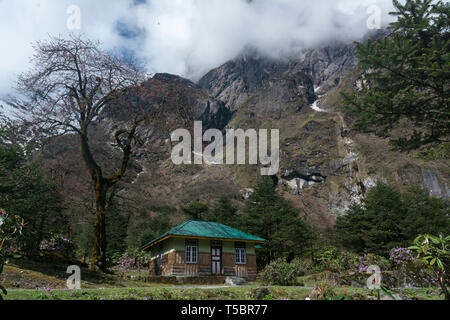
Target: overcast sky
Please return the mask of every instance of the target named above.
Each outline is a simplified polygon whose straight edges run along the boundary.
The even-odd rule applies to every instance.
[[[0,96],[10,93],[16,76],[28,69],[28,61],[33,52],[31,44],[35,41],[45,39],[50,35],[66,35],[70,32],[82,33],[91,38],[101,40],[106,48],[124,54],[134,54],[145,63],[150,72],[167,72],[181,75],[195,80],[209,70],[222,64],[238,55],[246,47],[256,48],[263,54],[273,57],[284,57],[297,52],[300,48],[318,45],[334,39],[350,40],[359,38],[368,31],[367,22],[371,14],[366,11],[372,5],[377,5],[381,13],[381,22],[384,26],[389,20],[388,12],[393,8],[390,0],[186,0],[0,0]],[[80,8],[81,28],[70,30],[67,25],[68,19],[76,28],[76,11],[67,12],[71,4]]]

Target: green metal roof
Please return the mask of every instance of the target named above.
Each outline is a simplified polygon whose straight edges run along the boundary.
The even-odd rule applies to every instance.
[[[174,228],[143,246],[143,250],[166,238],[172,236],[182,237],[182,236],[198,238],[206,238],[238,240],[247,241],[264,242],[266,239],[251,235],[231,227],[215,222],[193,220],[189,220]]]

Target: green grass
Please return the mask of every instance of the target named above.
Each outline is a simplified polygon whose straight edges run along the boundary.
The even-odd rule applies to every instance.
[[[444,298],[443,296],[439,296],[439,292],[440,292],[438,288],[417,288],[413,289],[407,288],[402,289],[393,289],[389,292],[395,296],[400,296],[404,300],[443,300]],[[366,298],[369,296],[375,297],[376,295],[375,291],[372,291],[366,288],[356,288],[351,287],[347,288],[338,288],[334,290],[338,294],[342,294],[346,293],[352,296],[357,297],[361,297]],[[384,294],[381,295],[384,296]]]
[[[48,292],[44,290],[26,290],[20,289],[10,290],[5,300],[221,300],[257,300],[256,294],[261,287],[256,286],[219,288],[211,286],[212,287],[190,288],[184,288],[180,287],[170,288],[165,287],[125,288],[88,289],[76,290],[52,290]],[[266,288],[270,291],[265,297],[260,297],[259,300],[305,300],[310,294],[312,290],[307,288],[271,286]],[[398,295],[407,300],[443,300],[437,288],[423,288],[419,289],[408,289],[394,290],[393,293]],[[373,292],[365,288],[357,288],[349,287],[347,288],[334,288],[335,294],[347,294],[363,300],[368,299]]]
[[[252,286],[247,287],[217,288],[213,287],[209,288],[205,287],[197,288],[151,288],[117,288],[70,290],[51,290],[49,293],[44,290],[24,290],[22,289],[10,290],[5,300],[254,300],[258,287]],[[310,289],[291,287],[269,287],[270,293],[261,299],[270,300],[303,300],[308,297],[311,291]]]
[[[264,287],[259,281],[251,282],[249,286],[239,287],[225,287],[221,285],[187,285],[183,286],[158,283],[151,283],[143,282],[142,278],[147,275],[147,271],[138,272],[128,272],[124,274],[107,274],[92,272],[83,267],[83,272],[82,290],[65,290],[67,277],[66,268],[66,262],[58,262],[58,256],[55,262],[19,260],[7,265],[0,277],[0,281],[7,289],[9,293],[4,299],[9,300],[221,300],[304,300],[309,297],[316,285],[323,284],[327,277],[327,273],[320,273],[299,277],[297,282],[304,287],[288,287],[274,286]],[[402,299],[443,300],[437,288],[426,288],[422,289],[409,289],[393,290],[394,294],[400,295]],[[366,289],[336,287],[330,284],[333,291],[338,295],[346,293],[358,299],[370,299],[370,292]],[[50,287],[49,293],[44,289]]]

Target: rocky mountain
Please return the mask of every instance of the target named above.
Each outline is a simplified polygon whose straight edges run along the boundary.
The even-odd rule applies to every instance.
[[[335,43],[323,47],[305,50],[285,61],[275,61],[250,51],[209,72],[196,83],[174,75],[158,74],[143,84],[151,94],[141,99],[138,112],[149,112],[164,101],[165,105],[164,113],[167,119],[175,119],[174,124],[181,126],[190,126],[194,120],[202,120],[205,128],[280,129],[280,170],[276,178],[280,189],[301,211],[303,215],[322,226],[332,226],[336,216],[344,214],[351,204],[361,202],[369,188],[379,181],[385,181],[402,188],[418,183],[436,197],[450,198],[448,161],[425,161],[411,155],[392,151],[388,145],[388,138],[365,134],[352,130],[353,119],[343,112],[340,93],[357,90],[360,77],[354,46],[349,43]],[[148,125],[141,133],[149,139],[135,153],[136,170],[130,179],[132,182],[124,185],[123,193],[143,211],[150,208],[176,208],[198,198],[210,202],[224,194],[230,196],[238,207],[242,207],[259,175],[259,167],[251,165],[187,165],[175,166],[170,159],[171,145],[166,134],[153,136],[154,126]],[[113,107],[105,117],[103,128],[106,135],[122,122],[127,121],[131,111]],[[172,218],[182,220],[176,213]]]
[[[175,75],[161,73],[155,75],[143,83],[138,95],[134,97],[138,100],[130,104],[125,109],[121,103],[111,105],[104,113],[104,118],[116,121],[125,121],[129,120],[130,114],[147,114],[162,106],[162,111],[164,114],[164,118],[175,122],[174,124],[181,126],[187,121],[202,120],[204,124],[205,128],[217,128],[221,130],[228,124],[232,117],[232,112],[226,107],[224,102],[211,96],[199,86],[191,81]]]
[[[222,66],[209,72],[199,80],[198,84],[216,98],[226,103],[227,107],[233,112],[237,111],[246,100],[261,87],[262,84],[273,75],[286,70],[288,66],[286,62],[276,61],[262,57],[257,52],[250,50],[234,60],[228,62]]]
[[[305,206],[311,208],[310,215],[316,215],[320,211],[320,216],[343,214],[351,203],[359,203],[364,198],[366,191],[378,181],[386,181],[401,187],[418,184],[430,191],[433,196],[450,198],[448,163],[444,161],[426,162],[408,155],[394,152],[387,146],[388,139],[362,134],[352,130],[352,119],[342,112],[340,92],[358,88],[359,75],[357,69],[358,61],[355,56],[355,50],[352,44],[336,43],[332,45],[304,51],[297,57],[290,60],[287,66],[282,64],[257,86],[255,81],[250,97],[237,109],[236,114],[229,126],[236,128],[281,128],[281,168],[279,176],[280,186],[293,195],[292,199],[301,208]],[[238,79],[242,82],[245,77],[232,63],[227,63],[205,76],[200,83],[213,94],[226,92],[226,102],[231,103],[230,108],[235,108],[236,97],[242,97],[241,91],[236,90],[236,80],[227,82],[227,79]],[[240,174],[241,181],[252,181],[252,171],[245,179],[241,169]]]

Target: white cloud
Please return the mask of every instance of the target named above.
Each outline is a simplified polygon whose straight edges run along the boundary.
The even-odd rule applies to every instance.
[[[67,28],[67,21],[70,15],[66,12],[69,5],[78,5],[81,9],[81,32],[93,38],[101,40],[108,48],[119,44],[120,38],[114,31],[115,22],[122,14],[127,13],[131,0],[98,1],[78,0],[0,0],[0,71],[2,75],[0,79],[0,96],[9,92],[14,84],[16,78],[19,73],[26,71],[29,67],[28,63],[33,53],[32,43],[48,38],[48,35],[64,35],[72,31]]]
[[[147,3],[133,6],[134,0],[0,0],[0,69],[2,76],[0,80],[0,96],[10,91],[11,86],[17,74],[28,69],[28,61],[33,52],[31,43],[46,38],[48,34],[55,35],[69,33],[66,24],[69,16],[66,11],[69,5],[78,5],[81,9],[81,32],[90,37],[101,40],[107,48],[124,47],[135,52],[147,65],[151,71],[175,73],[195,79],[209,70],[233,58],[247,46],[251,46],[272,57],[282,57],[293,53],[301,47],[316,45],[333,39],[355,39],[366,33],[367,7],[374,4],[379,5],[383,14],[382,21],[387,22],[387,14],[392,8],[391,0],[226,0],[147,0]],[[133,39],[125,39],[117,34],[116,24],[119,20],[134,29],[143,31],[141,35]]]
[[[371,5],[378,5],[382,13],[382,22],[388,23],[388,13],[392,8],[391,0],[255,0],[251,2],[240,0],[184,0],[186,1],[150,1],[147,5],[141,6],[135,11],[135,23],[147,31],[145,40],[139,53],[155,70],[179,74],[195,78],[234,57],[246,46],[251,46],[272,57],[286,56],[305,46],[312,46],[335,39],[350,40],[363,36],[368,30],[366,25],[368,17],[367,8]]]

